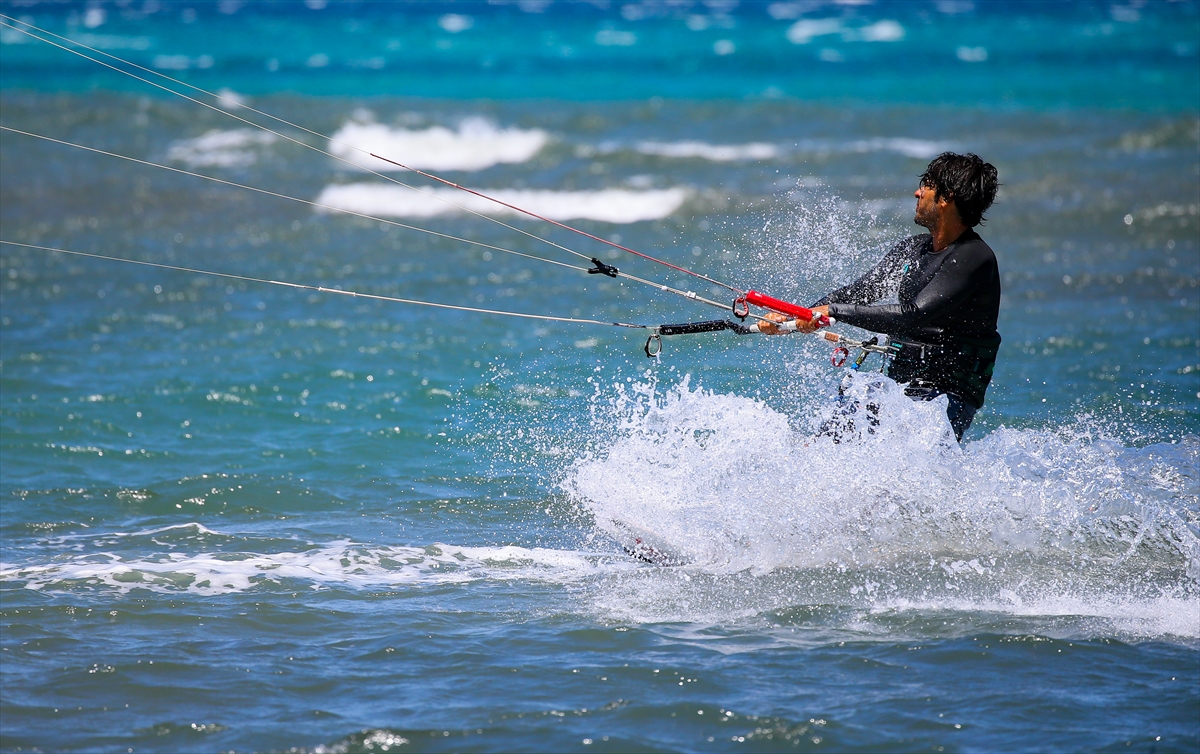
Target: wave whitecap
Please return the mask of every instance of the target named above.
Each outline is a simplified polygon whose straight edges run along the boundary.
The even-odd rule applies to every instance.
[[[522,163],[530,159],[548,143],[550,135],[539,129],[500,128],[484,118],[474,117],[464,119],[455,130],[439,125],[417,130],[390,127],[382,124],[354,122],[346,123],[331,137],[330,152],[362,168],[377,171],[400,171],[401,167],[370,156],[374,153],[419,169],[476,171],[500,164]]]
[[[786,32],[787,41],[797,45],[805,45],[817,38],[836,35],[846,42],[894,42],[902,40],[905,36],[905,29],[899,22],[887,19],[861,26],[847,26],[841,19],[833,18],[799,19]]]
[[[257,161],[259,148],[272,144],[278,138],[273,134],[269,133],[248,129],[218,130],[210,131],[199,137],[173,142],[169,148],[167,155],[169,160],[186,163],[191,168],[204,167],[245,167]]]
[[[953,143],[905,137],[875,137],[855,140],[805,139],[789,144],[778,144],[766,142],[753,142],[738,144],[714,144],[697,140],[687,140],[671,142],[657,141],[641,141],[631,145],[612,142],[602,144],[595,150],[603,154],[627,150],[651,156],[672,159],[696,159],[714,162],[726,162],[778,160],[813,154],[825,156],[830,155],[890,152],[916,159],[926,160],[957,147]],[[590,148],[579,149],[580,156],[588,156],[593,152]]]
[[[776,159],[784,152],[779,146],[768,143],[757,143],[718,145],[700,141],[658,142],[646,141],[636,144],[636,150],[644,154],[673,158],[696,158],[719,162],[762,160]]]
[[[95,536],[85,539],[96,552],[38,563],[0,564],[0,583],[22,586],[30,590],[99,589],[216,595],[277,588],[300,582],[312,588],[343,588],[366,589],[429,586],[487,581],[547,581],[559,584],[576,582],[606,572],[637,569],[635,562],[609,554],[513,546],[470,547],[437,543],[426,546],[384,546],[337,542],[314,548],[272,552],[255,551],[262,544],[237,535],[226,534],[192,523],[145,532]],[[143,550],[152,544],[156,552],[149,557],[132,555],[125,547]],[[184,545],[201,548],[198,552],[170,551]],[[162,541],[164,533],[176,535],[169,541]],[[237,551],[238,543],[250,549]],[[207,549],[219,545],[225,549]]]
[[[613,223],[631,223],[665,218],[680,208],[689,196],[689,191],[680,187],[661,190],[607,189],[592,191],[497,190],[487,192],[499,200],[558,221],[591,220]],[[489,215],[519,214],[499,204],[453,189],[433,189],[419,192],[400,186],[371,183],[328,185],[316,199],[316,203],[335,209],[383,217],[410,218],[429,218],[468,210]]]
[[[948,151],[953,148],[952,144],[919,139],[899,137],[891,138],[876,138],[856,141],[849,144],[850,151],[859,152],[869,152],[888,151],[897,153],[917,159],[930,159],[943,152]]]

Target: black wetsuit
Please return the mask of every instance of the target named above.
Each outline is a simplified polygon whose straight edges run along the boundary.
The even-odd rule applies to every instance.
[[[829,305],[830,315],[842,322],[888,335],[902,347],[887,371],[895,381],[908,384],[906,391],[912,397],[927,400],[946,393],[952,402],[948,412],[959,439],[984,401],[1001,338],[996,329],[1002,287],[994,252],[973,230],[969,229],[950,246],[934,254],[931,235],[918,235],[895,244],[875,267],[853,283],[828,294],[812,306]],[[873,304],[894,293],[897,304]]]

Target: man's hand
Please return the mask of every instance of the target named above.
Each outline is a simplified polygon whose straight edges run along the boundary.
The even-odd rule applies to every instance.
[[[765,315],[765,320],[759,320],[757,324],[760,334],[770,335],[785,334],[776,327],[775,323],[781,323],[789,321],[789,318],[782,314],[773,312],[770,312]]]
[[[782,314],[774,312],[770,312],[765,315],[766,320],[758,321],[759,333],[769,335],[786,334],[774,325],[776,323],[782,323],[793,319]],[[821,306],[813,309],[815,317],[812,321],[801,319],[795,319],[796,331],[803,333],[812,333],[818,329],[818,320],[823,316],[828,316],[828,306]]]
[[[797,320],[798,331],[804,333],[811,333],[816,331],[819,327],[818,323],[821,319],[829,317],[829,308],[827,305],[815,307],[811,309],[814,315],[813,320],[806,322],[802,320]]]

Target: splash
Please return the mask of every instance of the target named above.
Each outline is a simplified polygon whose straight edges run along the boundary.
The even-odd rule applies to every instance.
[[[872,267],[892,244],[915,233],[910,214],[906,219],[891,202],[882,207],[874,207],[871,203],[854,201],[834,194],[817,179],[808,179],[788,192],[764,220],[762,228],[744,239],[746,250],[738,261],[738,273],[752,275],[750,284],[775,292],[781,297],[808,304],[830,291],[851,282]]]
[[[855,377],[843,401],[796,420],[756,400],[692,387],[688,378],[661,392],[653,381],[616,389],[595,414],[595,431],[606,440],[574,462],[562,487],[593,518],[598,531],[621,542],[631,530],[648,533],[659,545],[688,563],[664,595],[661,579],[640,598],[625,596],[611,607],[655,617],[752,614],[786,605],[853,604],[872,609],[972,609],[1049,614],[1077,606],[1110,606],[1113,616],[1141,609],[1161,612],[1170,631],[1200,637],[1200,486],[1196,475],[1200,438],[1134,449],[1082,427],[1043,431],[1000,429],[962,448],[954,441],[941,401],[913,402],[889,379],[879,374]]]

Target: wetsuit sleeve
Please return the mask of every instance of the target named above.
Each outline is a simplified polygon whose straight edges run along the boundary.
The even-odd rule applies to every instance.
[[[835,304],[869,304],[886,296],[894,290],[896,274],[918,237],[903,240],[893,246],[874,267],[854,282],[833,291],[812,304],[811,307]]]
[[[918,292],[911,302],[870,306],[853,303],[833,303],[829,313],[839,321],[868,330],[877,332],[902,333],[914,331],[941,315],[953,310],[967,300],[990,279],[989,254],[958,254],[945,260],[928,284]]]

